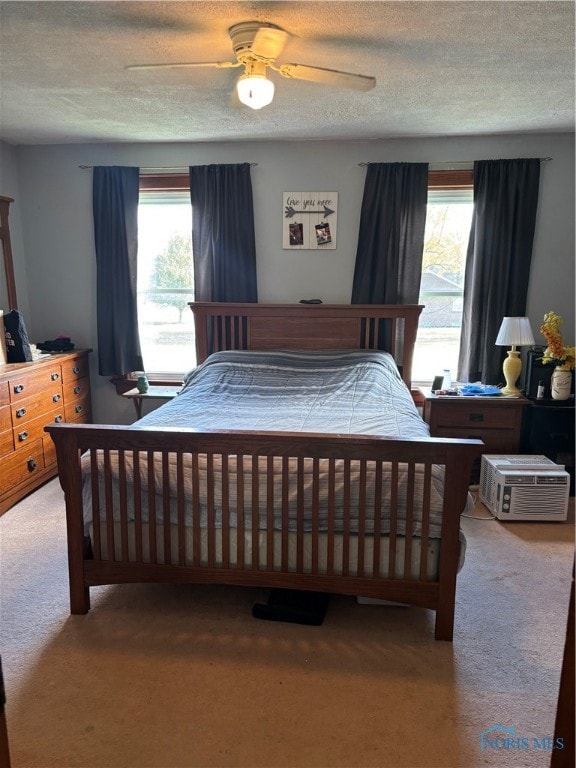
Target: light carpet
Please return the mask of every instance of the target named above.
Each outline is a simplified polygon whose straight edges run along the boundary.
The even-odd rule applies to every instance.
[[[7,717],[13,768],[125,768],[236,767],[465,768],[549,766],[551,751],[534,746],[553,734],[574,551],[573,523],[501,523],[494,520],[462,519],[468,543],[465,565],[458,578],[454,643],[438,642],[433,639],[434,613],[422,609],[359,605],[350,597],[332,597],[323,626],[315,627],[255,620],[251,615],[252,603],[266,599],[265,590],[218,586],[164,585],[124,585],[92,589],[92,609],[87,616],[69,616],[63,494],[54,480],[0,517],[1,591],[1,625],[0,643],[7,693]],[[523,749],[483,747],[480,734],[497,725],[510,728],[530,746]],[[478,503],[473,514],[487,515]]]

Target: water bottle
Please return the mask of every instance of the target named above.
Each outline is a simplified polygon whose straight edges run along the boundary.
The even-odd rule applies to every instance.
[[[443,390],[447,390],[451,389],[452,385],[451,374],[450,369],[444,369],[443,372],[443,377],[442,388]]]

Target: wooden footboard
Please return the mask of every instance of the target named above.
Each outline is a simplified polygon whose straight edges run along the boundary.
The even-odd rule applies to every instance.
[[[57,424],[46,427],[56,445],[60,480],[66,499],[71,613],[88,612],[90,586],[131,582],[185,582],[251,585],[311,590],[388,599],[436,610],[436,639],[452,640],[459,547],[459,517],[465,506],[471,466],[480,451],[480,441],[440,439],[408,440],[322,434],[234,432],[198,432],[188,429],[141,429],[113,426]],[[434,539],[435,511],[440,493],[440,537]],[[439,549],[436,563],[431,562],[433,543]],[[444,468],[443,487],[438,478],[438,466]]]

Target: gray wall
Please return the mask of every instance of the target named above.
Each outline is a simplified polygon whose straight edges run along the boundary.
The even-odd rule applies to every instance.
[[[574,343],[574,134],[500,136],[352,141],[202,143],[198,144],[142,144],[27,146],[12,147],[0,142],[0,194],[16,198],[11,219],[19,296],[32,342],[70,334],[77,346],[94,348],[92,359],[95,417],[100,422],[127,422],[133,419],[132,405],[119,399],[106,379],[96,376],[97,364],[95,268],[91,211],[91,172],[78,166],[114,164],[148,167],[184,167],[195,164],[245,162],[258,163],[252,170],[254,197],[259,293],[260,301],[292,302],[317,296],[327,302],[349,302],[351,290],[365,171],[358,163],[369,161],[423,161],[438,163],[517,157],[553,157],[541,166],[541,189],[527,310],[536,333],[544,312],[552,308],[565,318],[565,341]],[[337,250],[328,251],[288,251],[282,249],[282,192],[323,190],[339,192]]]

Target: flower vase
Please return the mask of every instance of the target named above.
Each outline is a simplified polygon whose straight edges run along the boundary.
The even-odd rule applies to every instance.
[[[556,366],[552,374],[551,381],[551,390],[552,398],[556,400],[565,400],[569,398],[571,392],[572,382],[572,371],[562,366]]]

